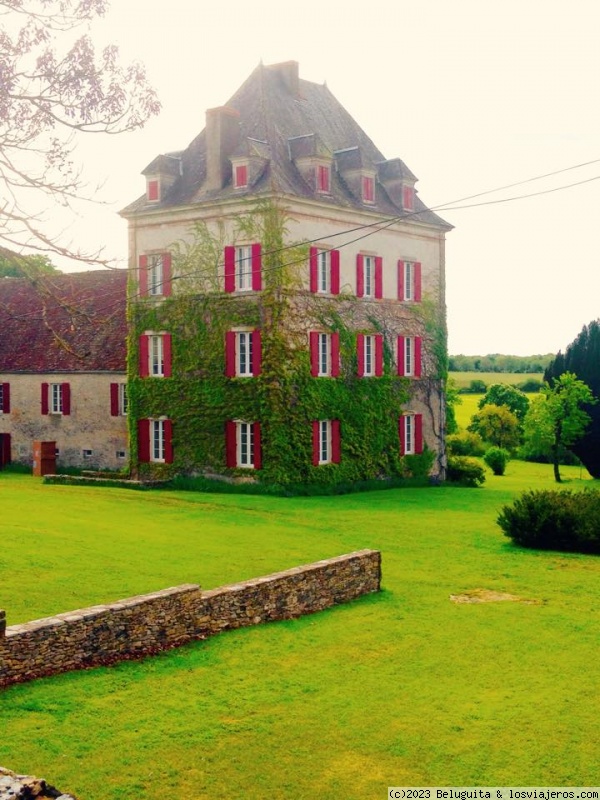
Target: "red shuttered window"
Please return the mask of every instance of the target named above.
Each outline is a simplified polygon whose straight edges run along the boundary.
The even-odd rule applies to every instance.
[[[422,376],[422,337],[410,337],[398,336],[398,343],[397,358],[398,372],[398,376],[418,378]]]
[[[314,293],[339,295],[340,287],[340,257],[339,250],[326,250],[315,247],[311,247],[309,264],[310,272],[310,291]]]
[[[147,200],[152,202],[153,201],[159,201],[159,182],[157,179],[147,180]]]
[[[421,263],[399,260],[398,263],[398,299],[402,301],[411,302],[421,302],[422,289],[421,288],[422,281],[421,272]]]
[[[225,424],[226,467],[230,468],[262,469],[261,427],[259,422],[249,422],[241,420],[228,420]]]
[[[172,338],[171,334],[165,333],[149,333],[139,336],[139,373],[140,377],[171,377],[172,373]]]
[[[333,463],[340,463],[341,457],[341,441],[340,420],[314,420],[312,423],[312,464],[316,466]]]
[[[422,414],[405,414],[399,418],[400,456],[419,454],[423,452]]]
[[[243,188],[247,187],[248,183],[248,172],[247,165],[236,165],[235,170],[235,175],[234,182],[235,188]]]
[[[330,334],[311,331],[309,335],[311,374],[314,377],[338,377],[340,373],[340,364],[339,333],[335,332]]]
[[[225,339],[225,376],[230,377],[256,377],[261,373],[262,350],[261,330],[257,329],[252,331],[227,331]]]
[[[224,265],[225,291],[229,293],[239,291],[260,291],[262,287],[262,255],[260,242],[251,245],[237,246],[225,246],[224,251]]]
[[[10,383],[0,383],[0,414],[6,414],[10,413]]]

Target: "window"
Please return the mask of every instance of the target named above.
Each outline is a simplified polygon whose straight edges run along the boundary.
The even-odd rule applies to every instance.
[[[257,243],[252,245],[236,246],[226,246],[224,251],[225,287],[225,292],[244,291],[260,291],[262,287],[262,266],[261,245]]]
[[[140,296],[149,296],[154,297],[169,296],[171,293],[171,253],[154,253],[156,254],[142,255],[139,259],[139,290]]]
[[[325,165],[317,165],[316,170],[316,181],[317,191],[320,193],[330,193],[330,167]]]
[[[126,458],[126,452],[123,450],[120,450],[116,451],[116,458],[120,460],[122,460]]]
[[[341,451],[340,424],[339,420],[317,420],[313,422],[313,465],[316,466],[333,463],[340,463],[341,457]]]
[[[82,456],[84,460],[88,460],[92,458],[93,456],[93,450],[91,449],[83,449],[82,452]]]
[[[41,386],[41,413],[45,415],[49,414],[66,416],[70,414],[71,408],[70,383],[43,383]]]
[[[408,377],[421,377],[422,371],[422,337],[408,337],[398,336],[398,375]]]
[[[226,465],[230,468],[261,469],[261,440],[260,423],[236,420],[226,422]]]
[[[382,334],[370,335],[359,334],[357,338],[358,374],[361,377],[369,377],[373,376],[380,377],[383,373],[383,338]]]
[[[225,373],[227,377],[254,377],[259,375],[261,371],[262,350],[261,343],[261,333],[259,329],[251,331],[227,331],[226,336]]]
[[[140,462],[173,463],[173,451],[172,438],[173,430],[172,421],[164,417],[138,420],[138,458]]]
[[[311,375],[314,377],[338,377],[340,369],[339,346],[339,335],[337,332],[331,333],[323,333],[311,331],[309,337],[311,364]]]
[[[370,176],[362,176],[362,182],[361,180],[362,190],[362,199],[364,203],[368,203],[370,204],[374,203],[374,178]]]
[[[171,377],[172,371],[171,335],[166,333],[155,333],[149,332],[140,336],[139,355],[139,371],[140,377]]]
[[[339,294],[340,288],[340,269],[339,250],[327,250],[314,247],[310,247],[310,289],[312,293],[329,294]]]
[[[10,383],[0,383],[0,414],[6,414],[10,413]]]
[[[147,180],[147,201],[159,201],[159,182],[157,179]]]
[[[404,186],[402,194],[403,200],[403,209],[407,211],[414,211],[414,188],[409,186]]]
[[[234,171],[234,184],[235,188],[243,188],[247,187],[248,183],[248,174],[247,165],[236,165]]]
[[[128,403],[127,392],[127,387],[126,383],[110,383],[110,398],[111,416],[126,416]]]
[[[369,298],[381,299],[383,295],[383,288],[382,284],[383,272],[383,262],[381,257],[369,255],[358,254],[357,259],[357,296]]]
[[[400,417],[399,422],[400,454],[403,456],[423,453],[422,417],[422,414],[407,414]]]
[[[421,264],[418,262],[413,262],[400,260],[398,263],[398,299],[402,301],[417,302],[421,302]]]

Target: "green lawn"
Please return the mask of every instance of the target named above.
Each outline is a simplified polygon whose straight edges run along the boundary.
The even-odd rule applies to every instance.
[[[502,479],[489,474],[483,489],[444,487],[396,490],[334,497],[293,499],[44,486],[37,479],[0,473],[0,601],[10,623],[190,581],[210,587],[365,547],[382,549],[384,592],[314,616],[229,633],[140,662],[70,674],[5,689],[0,696],[0,764],[21,772],[34,772],[88,800],[153,799],[165,795],[207,800],[232,797],[307,800],[383,798],[387,785],[599,785],[600,769],[596,743],[600,728],[597,705],[600,586],[600,558],[520,550],[511,545],[494,522],[500,507],[525,488],[553,486],[550,466],[513,461]],[[530,602],[455,604],[448,597],[477,587],[512,593]],[[591,485],[576,468],[564,468],[568,489]]]

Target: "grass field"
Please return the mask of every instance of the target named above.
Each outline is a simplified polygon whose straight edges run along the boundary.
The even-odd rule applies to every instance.
[[[365,547],[382,549],[384,592],[311,617],[228,633],[148,660],[54,677],[7,689],[0,694],[0,765],[37,774],[86,800],[153,799],[164,795],[209,800],[232,797],[307,800],[374,800],[385,797],[387,785],[599,785],[600,773],[597,745],[600,723],[597,705],[600,586],[600,558],[519,550],[503,537],[495,522],[499,508],[527,487],[553,487],[550,466],[510,462],[505,477],[489,476],[481,490],[450,487],[415,488],[333,497],[296,499],[47,486],[30,477],[0,473],[0,603],[11,623],[189,581],[210,587]],[[449,596],[477,588],[511,593],[527,601],[455,605]],[[568,489],[590,485],[575,468],[564,468]]]
[[[469,386],[472,380],[482,380],[488,387],[493,384],[500,383],[514,385],[522,383],[528,379],[543,380],[543,373],[509,373],[487,372],[464,372],[449,372],[449,378],[452,379],[458,388],[465,388]]]

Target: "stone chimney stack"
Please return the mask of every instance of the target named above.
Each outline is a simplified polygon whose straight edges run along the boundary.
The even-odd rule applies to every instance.
[[[206,186],[207,190],[218,190],[224,187],[231,176],[231,166],[229,159],[239,144],[240,138],[240,117],[239,112],[226,106],[206,110],[206,147],[207,181]]]
[[[296,61],[288,61],[268,66],[268,68],[278,73],[285,84],[288,90],[293,96],[297,97],[300,95],[299,80],[299,63]]]

